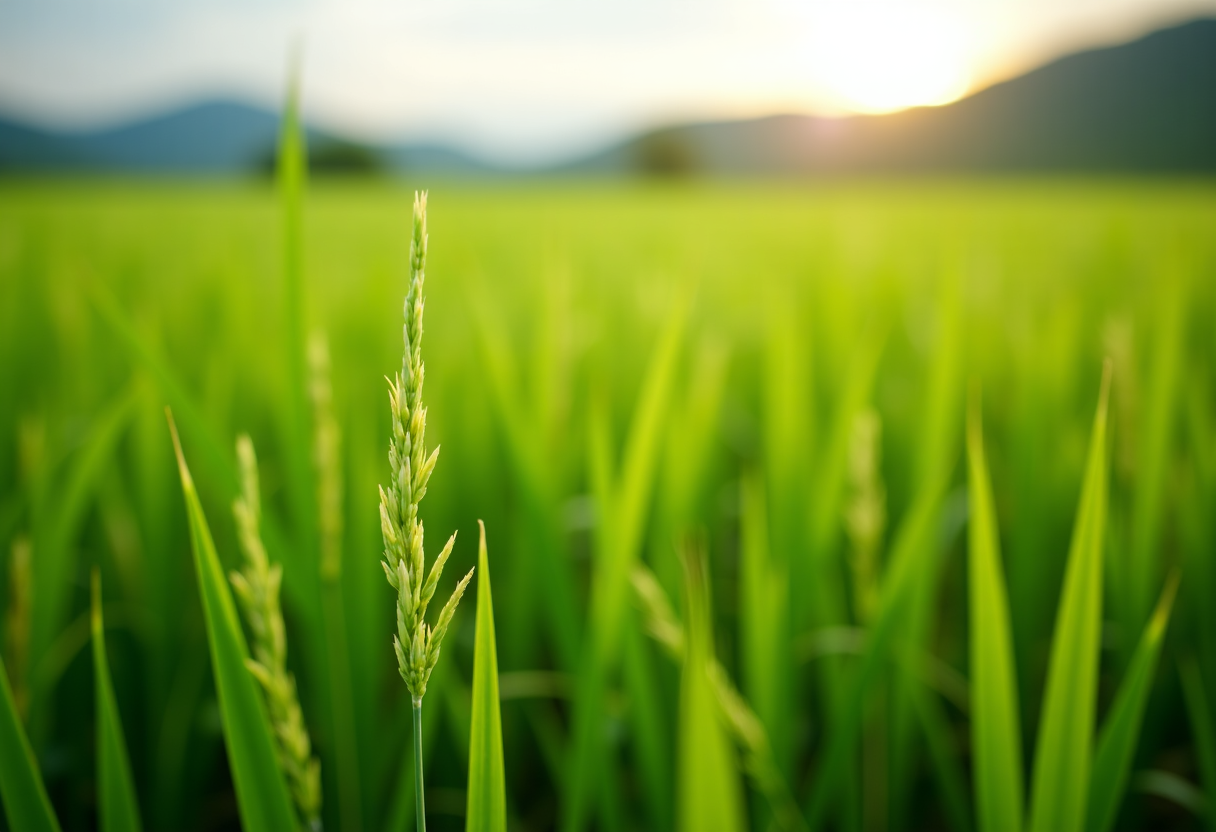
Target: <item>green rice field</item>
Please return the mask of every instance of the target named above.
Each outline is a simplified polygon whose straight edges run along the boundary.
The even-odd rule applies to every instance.
[[[11,696],[0,738],[1,827],[20,831],[37,774],[62,830],[123,829],[113,807],[132,803],[113,772],[128,772],[142,829],[199,832],[254,827],[230,709],[218,664],[209,592],[189,516],[164,408],[172,413],[224,575],[243,563],[232,506],[242,487],[235,440],[247,432],[257,449],[266,552],[282,568],[287,660],[319,767],[324,829],[406,832],[416,820],[411,704],[393,649],[395,591],[385,581],[378,485],[390,482],[387,378],[402,368],[402,304],[409,287],[412,187],[429,187],[425,334],[428,447],[443,446],[421,510],[430,559],[459,531],[431,616],[478,559],[478,520],[484,521],[494,589],[490,630],[478,625],[480,570],[455,613],[421,713],[430,829],[495,829],[470,810],[471,771],[483,769],[489,676],[474,683],[474,652],[496,646],[507,829],[576,832],[780,830],[1046,832],[1216,828],[1216,190],[1210,181],[978,180],[752,182],[313,182],[298,205],[264,182],[0,181],[0,647]],[[308,343],[328,341],[337,454],[330,476],[318,471]],[[104,624],[92,630],[91,575],[97,569]],[[108,666],[112,699],[98,699],[99,667]]]

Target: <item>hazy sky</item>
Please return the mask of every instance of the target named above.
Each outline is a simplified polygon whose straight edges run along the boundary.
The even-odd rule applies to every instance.
[[[302,40],[305,115],[367,139],[423,138],[452,140],[485,154],[519,160],[577,152],[655,122],[764,113],[871,111],[946,100],[1074,49],[1122,41],[1151,29],[1201,15],[1216,15],[1215,0],[659,0],[134,0],[0,0],[0,109],[61,127],[111,123],[202,97],[233,96],[273,106],[281,95],[290,43]]]

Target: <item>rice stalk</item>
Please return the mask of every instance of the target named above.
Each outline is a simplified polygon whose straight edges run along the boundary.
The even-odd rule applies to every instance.
[[[341,828],[346,832],[357,832],[362,829],[361,783],[351,682],[351,671],[342,583],[343,490],[342,481],[341,430],[334,412],[330,352],[324,331],[316,331],[311,334],[308,348],[309,392],[312,405],[313,457],[316,479],[317,521],[320,547],[321,609],[333,719],[332,733],[335,748]]]
[[[880,415],[868,407],[854,417],[849,446],[848,473],[848,496],[844,511],[844,526],[850,544],[848,558],[853,586],[854,617],[864,626],[872,620],[878,603],[879,585],[879,556],[886,524],[886,494],[880,471],[882,425]],[[861,780],[863,829],[880,830],[887,827],[889,804],[888,785],[888,736],[886,691],[876,691],[873,716],[862,729],[862,767]]]
[[[744,754],[744,767],[768,802],[777,827],[785,832],[802,832],[807,826],[776,761],[768,734],[762,722],[716,658],[710,657],[706,670],[719,713]],[[636,565],[631,574],[631,581],[649,635],[678,663],[683,664],[686,654],[685,632],[656,576],[644,565]]]
[[[333,397],[331,377],[331,364],[328,341],[323,331],[315,331],[310,338],[308,349],[309,379],[309,392],[312,405],[314,434],[313,453],[317,479],[317,494],[318,526],[320,541],[320,573],[324,581],[336,582],[341,576],[341,544],[343,531],[342,504],[342,486],[340,449],[341,437],[339,425],[333,411]]]
[[[5,614],[5,649],[15,707],[19,716],[24,720],[28,712],[28,695],[27,676],[32,588],[31,554],[32,546],[29,536],[20,536],[12,542],[8,576],[9,604]]]
[[[93,654],[98,783],[99,825],[103,832],[139,832],[143,829],[126,742],[114,690],[106,649],[100,573],[98,567],[94,565],[91,577],[91,630]]]
[[[286,775],[298,815],[309,829],[321,829],[320,763],[311,753],[311,743],[298,700],[294,677],[286,668],[286,633],[279,601],[282,567],[269,561],[260,533],[260,504],[257,462],[253,444],[247,435],[241,435],[236,444],[241,477],[241,494],[233,506],[244,564],[242,572],[232,572],[230,580],[252,635],[252,657],[246,666],[262,687],[273,731],[279,764]]]
[[[10,828],[31,832],[60,832],[59,822],[50,804],[44,783],[26,733],[17,714],[3,659],[0,659],[0,801]]]
[[[421,738],[421,707],[429,678],[439,656],[442,642],[458,604],[472,576],[473,568],[461,579],[432,627],[425,622],[425,613],[456,540],[455,532],[447,541],[424,578],[424,527],[417,513],[439,454],[438,446],[427,456],[425,445],[426,409],[421,405],[425,370],[420,349],[423,330],[425,263],[427,246],[426,192],[415,193],[410,261],[410,282],[404,305],[404,350],[402,368],[390,384],[389,395],[393,427],[389,453],[391,476],[389,487],[380,487],[380,513],[384,547],[383,567],[389,584],[397,591],[397,631],[393,640],[399,671],[413,700],[416,804],[419,832],[425,829],[425,816]]]
[[[849,565],[852,571],[855,618],[864,624],[871,620],[878,600],[878,558],[886,523],[886,495],[880,472],[882,423],[876,411],[867,408],[855,417],[850,441],[848,471],[849,499],[844,512],[844,526],[850,542]]]

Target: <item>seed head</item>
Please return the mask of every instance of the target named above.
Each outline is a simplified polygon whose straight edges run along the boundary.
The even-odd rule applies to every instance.
[[[384,550],[383,566],[388,582],[397,593],[396,628],[393,644],[401,675],[415,702],[420,702],[440,651],[440,645],[473,571],[463,578],[441,611],[434,629],[426,624],[425,615],[456,539],[453,533],[427,573],[425,568],[423,523],[418,518],[418,509],[439,456],[438,446],[428,456],[425,443],[426,409],[421,402],[425,371],[421,350],[423,329],[425,264],[427,246],[426,193],[415,194],[410,260],[410,281],[404,303],[402,368],[388,384],[392,428],[389,451],[390,485],[380,488],[380,513]]]

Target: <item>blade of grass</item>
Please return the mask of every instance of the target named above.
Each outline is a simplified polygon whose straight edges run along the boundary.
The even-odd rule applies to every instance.
[[[204,472],[223,488],[226,497],[236,493],[238,486],[238,475],[229,453],[229,443],[222,441],[210,424],[203,410],[182,382],[177,373],[165,359],[142,335],[114,298],[103,289],[97,288],[91,298],[94,308],[100,318],[135,364],[146,370],[181,421],[182,427],[191,441],[201,446]]]
[[[0,793],[9,825],[12,829],[24,832],[60,832],[60,826],[51,806],[29,742],[17,712],[3,660],[0,656]]]
[[[966,782],[962,772],[956,751],[948,741],[951,736],[949,723],[937,694],[924,685],[910,687],[909,694],[913,699],[913,707],[928,748],[930,760],[943,802],[943,811],[950,826],[956,832],[969,832],[972,828],[972,814],[967,795]]]
[[[708,583],[703,553],[689,545],[685,550],[687,626],[680,695],[677,829],[687,832],[729,832],[746,828],[739,778],[739,766],[722,717],[710,672],[714,661]]]
[[[648,804],[646,808],[649,814],[647,826],[660,829],[672,829],[672,814],[675,808],[671,804],[672,786],[670,772],[671,755],[667,716],[663,708],[662,694],[655,677],[650,655],[636,619],[631,616],[625,619],[623,626],[623,672],[633,733],[630,739],[635,745],[635,758],[638,765],[638,775]]]
[[[94,567],[91,580],[92,606],[91,618],[96,707],[97,734],[98,782],[100,817],[101,832],[140,832],[142,824],[122,726],[110,674],[104,637],[101,583],[99,571]]]
[[[810,508],[808,563],[804,569],[795,564],[790,568],[801,585],[810,585],[811,602],[790,605],[796,617],[792,624],[800,630],[847,624],[846,594],[842,571],[837,561],[840,553],[837,544],[845,489],[849,446],[855,419],[870,398],[885,340],[885,333],[863,337],[850,360],[850,367],[823,453],[815,459],[820,471],[814,483],[814,498]],[[855,739],[838,739],[840,759],[827,779],[833,783],[840,777],[839,786],[831,785],[829,792],[840,788],[845,794],[841,804],[841,823],[846,832],[860,830],[860,773],[852,756]],[[861,721],[851,719],[850,672],[838,658],[832,656],[819,667],[819,682],[826,695],[826,718],[832,727],[827,733],[833,734],[837,726]],[[812,829],[816,828],[818,808],[808,806],[808,822]],[[828,805],[827,792],[823,792],[824,808]],[[860,736],[855,727],[854,738]]]
[[[765,727],[717,661],[710,663],[709,674],[719,712],[744,757],[744,767],[756,787],[765,798],[775,827],[786,832],[804,832],[807,828],[785,778],[777,765]],[[634,589],[650,635],[669,657],[683,668],[686,654],[686,632],[676,617],[657,577],[644,566],[638,565],[634,569],[632,578]]]
[[[1107,407],[1111,366],[1107,362],[1093,428],[1081,498],[1068,559],[1053,642],[1037,744],[1030,812],[1029,832],[1070,832],[1084,828],[1089,785],[1100,647],[1103,553],[1107,506]]]
[[[283,220],[283,270],[284,356],[287,364],[288,398],[284,424],[286,445],[287,489],[292,505],[294,525],[293,543],[306,563],[313,563],[316,555],[314,518],[316,486],[311,456],[311,411],[308,390],[303,243],[303,207],[307,173],[307,158],[304,135],[300,118],[300,55],[298,45],[291,56],[288,87],[280,131],[276,172]],[[316,600],[315,592],[310,592],[310,600]]]
[[[494,620],[484,523],[479,522],[480,532],[478,567],[472,705],[469,751],[469,770],[465,832],[506,832],[506,792]]]
[[[1180,281],[1167,279],[1162,290],[1163,306],[1156,322],[1157,333],[1151,378],[1144,397],[1145,415],[1137,457],[1130,556],[1125,582],[1132,595],[1124,621],[1129,633],[1141,631],[1148,621],[1151,601],[1150,590],[1160,579],[1158,569],[1162,527],[1167,505],[1166,492],[1171,450],[1178,416],[1178,394],[1182,365],[1181,346],[1185,339],[1185,323],[1181,315],[1184,299]]]
[[[967,431],[970,512],[968,580],[972,718],[971,722],[978,828],[983,832],[1022,832],[1024,810],[1024,791],[1017,681],[1014,665],[1006,585],[1001,563],[998,526],[984,450],[979,396],[974,393],[969,409]]]
[[[1090,784],[1087,829],[1091,832],[1109,832],[1114,826],[1129,778],[1143,719],[1161,648],[1179,583],[1179,573],[1176,569],[1168,578],[1153,615],[1145,630],[1098,738]]]
[[[249,653],[232,598],[208,525],[184,456],[171,413],[167,410],[184,495],[199,588],[202,601],[226,747],[243,828],[273,832],[288,832],[297,828],[291,800],[277,760],[265,707],[253,676],[248,669]]]
[[[807,806],[807,823],[811,830],[822,829],[839,792],[848,786],[850,777],[855,777],[853,764],[866,704],[890,654],[891,645],[907,616],[908,608],[920,571],[927,568],[936,568],[931,559],[939,553],[929,543],[936,528],[934,521],[940,513],[938,504],[921,499],[909,512],[901,524],[880,591],[877,615],[869,631],[862,656],[853,673],[838,682],[840,699],[828,729],[826,749],[820,758],[816,775]]]
[[[143,338],[112,297],[99,290],[92,297],[94,307],[134,362],[144,368],[152,378],[174,412],[181,416],[182,429],[190,440],[201,448],[202,469],[212,488],[219,491],[226,504],[238,493],[239,477],[229,451],[230,443],[222,439],[196,400],[167,361]],[[303,621],[310,634],[318,629],[315,619],[316,607],[307,601],[315,597],[319,576],[311,561],[304,559],[296,547],[287,544],[286,533],[274,514],[268,513],[263,516],[262,531],[268,553],[284,567],[284,593],[304,616]]]
[[[1193,657],[1187,656],[1179,661],[1179,672],[1192,735],[1194,741],[1201,783],[1209,807],[1216,806],[1216,723],[1213,719],[1200,668]],[[1216,830],[1216,812],[1208,811],[1206,815],[1206,827],[1210,830]]]
[[[792,719],[789,706],[789,627],[787,605],[790,589],[783,567],[774,562],[768,540],[768,514],[762,482],[758,477],[744,481],[741,530],[739,594],[740,602],[740,635],[743,687],[748,700],[753,703],[758,717],[768,737],[773,738],[773,755],[783,779],[788,777],[787,765],[791,748],[788,726]],[[766,810],[757,804],[754,816],[754,826],[760,830],[766,827]]]
[[[320,611],[325,650],[330,706],[330,735],[333,739],[331,772],[336,769],[340,828],[347,832],[361,832],[363,826],[362,795],[351,664],[343,588],[343,541],[344,537],[342,447],[341,430],[334,412],[330,354],[326,335],[320,331],[314,333],[309,345],[310,395],[314,430],[313,443],[313,460],[318,487],[315,501],[319,542],[319,568],[321,583]]]
[[[602,742],[603,699],[619,653],[621,620],[628,611],[627,601],[630,571],[637,558],[653,481],[662,422],[666,413],[685,316],[685,305],[682,301],[673,307],[653,353],[630,429],[620,483],[613,490],[609,505],[602,505],[592,585],[588,631],[580,669],[574,709],[574,729],[571,788],[563,812],[562,829],[568,832],[580,831],[585,824],[597,778]]]
[[[47,519],[48,526],[35,531],[32,577],[33,595],[30,625],[29,666],[36,667],[45,658],[68,614],[72,587],[73,544],[101,476],[111,462],[115,448],[133,412],[136,401],[135,390],[131,388],[118,396],[97,421],[84,445],[73,460],[60,500]],[[34,689],[31,700],[31,732],[38,738],[46,711],[39,704],[49,702],[47,689]]]
[[[552,448],[551,411],[557,408],[545,397],[527,396],[510,347],[502,330],[497,309],[492,309],[482,294],[471,296],[470,301],[499,427],[505,435],[510,459],[527,507],[527,533],[535,543],[524,551],[535,554],[509,577],[508,588],[515,612],[505,630],[516,633],[523,656],[514,656],[516,663],[526,657],[538,608],[543,605],[550,617],[549,633],[562,666],[571,670],[577,667],[581,626],[576,604],[575,582],[562,546],[563,534],[559,510],[561,499],[552,473],[561,467],[551,463],[555,453]],[[557,313],[547,305],[544,331],[557,327]],[[528,600],[538,593],[537,604]]]
[[[959,450],[960,382],[961,350],[959,320],[958,281],[952,276],[958,272],[948,272],[939,290],[937,302],[937,337],[932,347],[932,360],[919,428],[915,460],[915,499],[939,501],[947,489]],[[927,569],[920,574],[914,594],[908,622],[901,634],[900,645],[906,659],[893,673],[893,714],[890,747],[890,817],[906,817],[909,813],[915,774],[915,742],[918,737],[915,688],[922,683],[916,674],[905,672],[903,668],[915,664],[909,659],[930,652],[940,575],[939,570]],[[928,545],[943,546],[940,537],[928,541]]]

